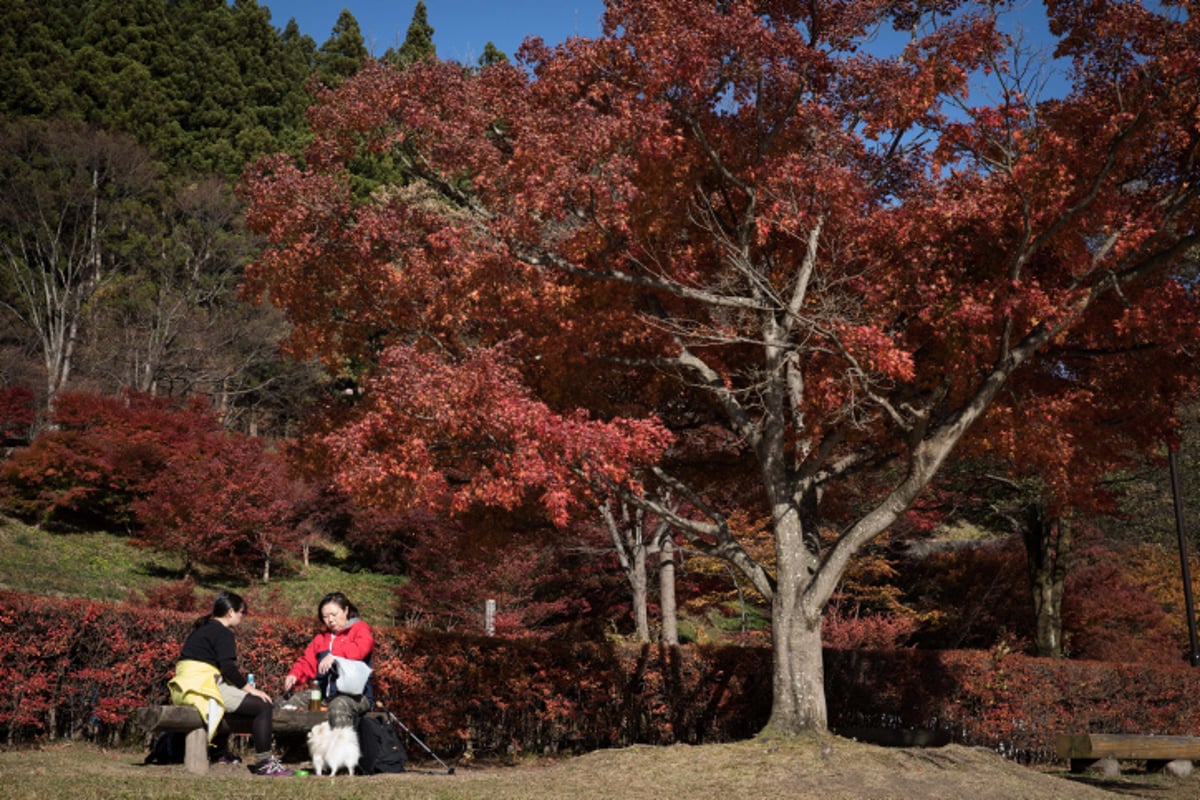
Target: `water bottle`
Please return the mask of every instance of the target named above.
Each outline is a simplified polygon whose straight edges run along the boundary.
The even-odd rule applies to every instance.
[[[311,684],[309,707],[309,711],[319,711],[321,706],[321,691],[318,682],[314,679]]]
[[[249,673],[247,676],[247,684],[246,684],[248,688],[255,688],[255,677],[253,673]]]

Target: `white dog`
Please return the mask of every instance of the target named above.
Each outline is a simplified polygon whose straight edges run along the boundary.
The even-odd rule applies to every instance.
[[[360,758],[361,752],[356,730],[351,727],[331,727],[328,722],[321,722],[309,731],[307,738],[309,752],[312,759],[315,773],[321,776],[325,767],[329,767],[331,777],[344,767],[348,774],[353,774]]]

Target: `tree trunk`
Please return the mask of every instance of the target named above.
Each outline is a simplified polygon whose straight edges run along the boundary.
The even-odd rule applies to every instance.
[[[641,643],[649,643],[650,639],[647,604],[648,587],[646,557],[646,548],[640,545],[632,548],[630,569],[628,575],[631,588],[633,617],[634,617],[637,641]]]
[[[1038,657],[1059,658],[1063,657],[1062,626],[1062,609],[1068,557],[1072,544],[1072,534],[1069,521],[1062,517],[1050,519],[1039,506],[1029,508],[1023,537],[1026,549],[1035,622],[1035,650]]]
[[[772,598],[773,682],[772,710],[764,732],[787,735],[827,732],[828,722],[823,673],[822,608],[810,609],[806,603],[806,591],[819,571],[818,553],[809,547],[798,510],[790,503],[776,513],[774,525],[776,544],[776,586]]]
[[[675,573],[675,547],[670,535],[662,535],[659,547],[659,578],[661,629],[661,643],[670,646],[678,645],[677,607]]]
[[[829,728],[823,676],[823,653],[820,617],[811,619],[786,603],[783,593],[777,593],[773,605],[773,697],[771,714],[764,732],[789,735],[807,732],[824,732]]]
[[[648,545],[644,533],[644,512],[624,504],[620,506],[621,515],[618,520],[611,503],[604,503],[600,509],[601,517],[609,533],[620,562],[631,588],[631,614],[634,619],[637,641],[647,644],[650,640],[647,604],[648,599],[646,558]]]

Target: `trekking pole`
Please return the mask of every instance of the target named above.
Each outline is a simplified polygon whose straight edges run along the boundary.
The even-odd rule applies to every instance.
[[[381,702],[376,705],[381,708],[387,715],[391,722],[396,725],[404,731],[414,740],[445,769],[447,775],[451,775],[455,774],[455,769],[449,766],[441,759],[389,709],[383,706]]]

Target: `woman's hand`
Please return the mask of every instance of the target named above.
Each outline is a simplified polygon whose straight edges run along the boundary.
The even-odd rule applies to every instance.
[[[268,703],[272,703],[272,699],[270,695],[256,687],[246,686],[243,690],[248,694],[257,697]]]
[[[285,677],[283,686],[284,692],[288,692],[295,686],[296,682],[296,676],[290,674]]]
[[[328,653],[318,664],[318,674],[325,674],[331,669],[332,669],[335,663],[335,657],[332,653]]]

